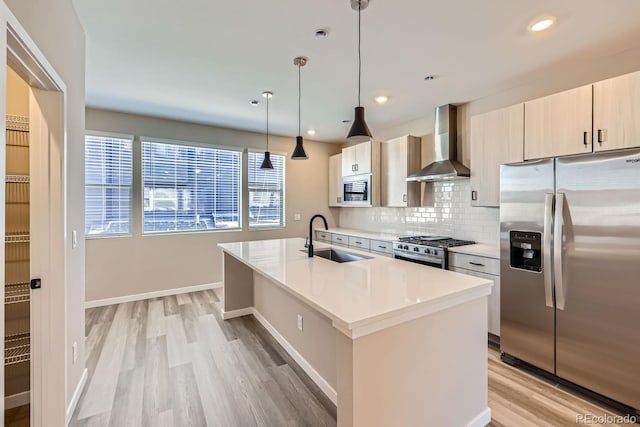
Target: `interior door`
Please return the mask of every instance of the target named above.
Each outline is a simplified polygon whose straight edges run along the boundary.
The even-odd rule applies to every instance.
[[[640,280],[640,149],[619,153],[610,153],[557,160],[557,190],[564,200],[562,222],[563,228],[562,251],[557,251],[556,270],[562,265],[562,274],[556,278],[557,318],[557,375],[563,378],[633,407],[640,408],[640,389],[635,379],[640,378],[640,335],[637,330],[640,323]]]
[[[550,232],[550,219],[554,188],[554,160],[544,160],[535,162],[501,166],[500,249],[501,253],[500,268],[501,273],[500,302],[501,311],[500,322],[501,351],[550,372],[554,372],[554,310],[551,289],[550,241],[542,242],[542,271],[529,271],[511,267],[511,232],[516,231],[539,235],[541,240],[546,231]]]

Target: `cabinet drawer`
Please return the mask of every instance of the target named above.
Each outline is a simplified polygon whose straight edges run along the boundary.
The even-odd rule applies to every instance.
[[[331,241],[333,244],[347,246],[349,241],[349,236],[342,234],[331,234]]]
[[[471,255],[458,253],[449,253],[449,266],[452,267],[462,268],[471,271],[479,272],[499,276],[500,272],[500,264],[498,259],[496,259]]]
[[[371,240],[370,243],[370,250],[373,251],[380,253],[388,254],[392,254],[393,252],[393,245],[391,241]]]
[[[349,236],[348,240],[348,244],[350,247],[354,247],[365,250],[369,251],[370,247],[370,241],[369,239],[353,236]]]
[[[332,233],[324,231],[316,231],[316,240],[331,243],[332,241]]]

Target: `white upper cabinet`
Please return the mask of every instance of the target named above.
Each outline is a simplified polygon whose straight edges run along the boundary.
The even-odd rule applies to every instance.
[[[347,176],[372,173],[372,145],[375,144],[370,141],[343,148],[342,153],[342,176]]]
[[[592,152],[592,84],[530,101],[525,103],[525,115],[524,156],[525,160],[555,157]]]
[[[518,104],[513,106],[471,117],[470,146],[471,160],[471,185],[472,195],[471,206],[477,206],[499,207],[500,191],[500,164],[523,162],[524,128],[524,104]]]
[[[640,72],[633,73],[599,82],[594,84],[593,113],[594,133],[594,151],[602,151],[635,147],[640,145]]]
[[[342,154],[337,154],[329,157],[329,198],[328,202],[329,207],[337,207],[341,206],[342,202]]]
[[[420,183],[414,182],[406,183],[406,177],[411,174],[420,170],[421,164],[421,138],[408,135],[385,142],[381,143],[381,206],[394,207],[411,207],[420,206],[421,188]]]

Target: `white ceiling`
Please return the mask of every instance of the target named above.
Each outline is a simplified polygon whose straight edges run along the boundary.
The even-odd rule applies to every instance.
[[[341,120],[352,118],[357,99],[357,13],[351,9],[349,0],[108,0],[75,0],[75,5],[87,35],[86,103],[90,106],[255,131],[264,131],[266,113],[261,91],[268,90],[275,92],[270,104],[270,129],[275,133],[293,136],[297,135],[297,69],[292,62],[295,55],[309,56],[309,63],[302,69],[303,99],[303,131],[310,127],[319,131],[313,140],[342,141],[350,126]],[[363,38],[363,78],[362,99],[372,133],[430,115],[437,104],[466,102],[521,85],[535,77],[535,71],[566,60],[606,56],[640,45],[640,0],[538,0],[534,1],[478,0],[373,0],[362,14]],[[558,17],[557,25],[547,32],[533,35],[525,29],[534,18],[548,13]],[[330,30],[327,39],[315,39],[314,32],[321,27]],[[389,95],[389,102],[381,106],[373,101],[377,94]],[[248,103],[254,98],[263,102],[256,108]],[[422,80],[431,73],[438,77],[431,82]]]

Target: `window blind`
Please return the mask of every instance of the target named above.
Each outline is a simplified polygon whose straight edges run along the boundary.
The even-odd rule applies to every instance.
[[[95,136],[85,136],[85,235],[94,237],[108,235],[131,234],[132,143],[130,139]]]
[[[143,218],[143,233],[197,231],[240,228],[241,153],[237,151],[156,142],[142,141]]]
[[[258,228],[263,227],[268,228],[285,226],[284,203],[285,156],[281,155],[271,154],[271,159],[274,169],[259,169],[264,157],[264,153],[249,152],[248,157],[248,181],[249,203],[249,228]]]

